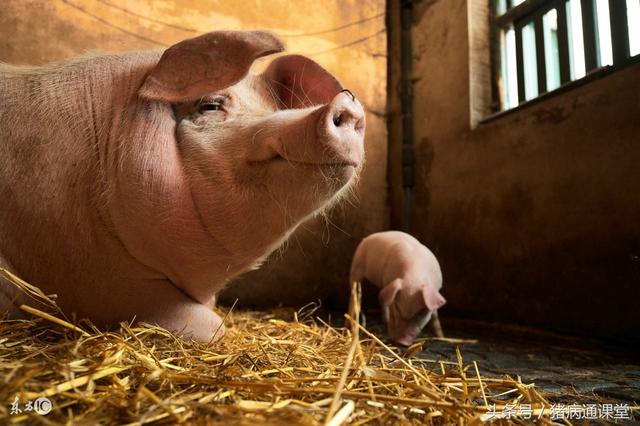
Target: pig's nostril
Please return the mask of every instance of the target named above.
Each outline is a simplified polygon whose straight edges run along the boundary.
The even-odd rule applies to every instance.
[[[334,125],[337,127],[339,127],[342,123],[343,119],[343,115],[344,114],[340,113],[336,115],[334,115],[333,120]]]

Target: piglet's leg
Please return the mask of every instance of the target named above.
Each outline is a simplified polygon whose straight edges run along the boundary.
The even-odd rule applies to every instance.
[[[353,258],[350,270],[350,277],[349,286],[354,282],[361,282],[365,277],[365,266],[363,263],[363,255],[361,246],[358,246],[354,255]]]
[[[437,309],[443,306],[447,302],[437,289],[427,285],[422,288],[423,297],[426,307],[432,311],[433,313],[431,321],[431,328],[433,332],[436,337],[444,337],[441,325],[439,319]]]
[[[124,316],[130,319],[135,316],[136,320],[158,325],[183,337],[205,342],[217,340],[223,336],[225,329],[221,318],[207,306],[196,301],[181,291],[170,282],[163,280],[158,280],[136,285],[133,296],[126,299]]]
[[[430,324],[431,328],[433,332],[436,337],[443,338],[444,334],[442,328],[439,318],[437,310],[435,311],[433,311],[433,312]]]

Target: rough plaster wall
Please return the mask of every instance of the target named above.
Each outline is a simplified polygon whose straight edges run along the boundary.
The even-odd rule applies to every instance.
[[[455,314],[487,319],[528,323],[555,329],[604,336],[637,336],[637,325],[640,321],[637,296],[640,285],[640,151],[638,147],[640,128],[640,63],[472,128],[470,66],[468,16],[477,17],[477,9],[468,14],[467,0],[418,1],[415,6],[414,47],[416,170],[414,233],[434,250],[441,262],[445,278],[444,293],[449,302],[442,316]],[[395,194],[392,217],[397,221],[401,198]],[[392,142],[390,157],[397,151],[394,125],[390,126]],[[398,180],[399,168],[392,169],[391,183]]]
[[[387,227],[386,187],[387,137],[383,114],[386,97],[386,38],[384,32],[384,0],[332,0],[319,2],[315,0],[218,0],[3,0],[0,18],[0,61],[16,64],[40,64],[77,55],[89,50],[111,52],[165,47],[185,38],[216,29],[266,29],[282,35],[289,52],[310,55],[340,79],[344,86],[352,90],[365,105],[367,112],[366,165],[357,189],[357,198],[335,209],[327,220],[314,220],[305,224],[293,237],[287,248],[276,255],[263,269],[248,274],[241,282],[243,290],[229,295],[229,300],[238,294],[246,295],[240,303],[257,304],[287,303],[295,305],[327,295],[337,288],[346,288],[350,259],[356,244],[362,236]],[[323,31],[362,20],[359,24],[331,32]]]

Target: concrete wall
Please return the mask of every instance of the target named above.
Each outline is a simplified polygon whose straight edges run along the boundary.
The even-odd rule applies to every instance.
[[[244,303],[274,303],[283,302],[295,305],[327,295],[337,286],[347,285],[347,274],[351,256],[357,242],[364,235],[386,227],[389,221],[386,200],[387,132],[383,113],[386,100],[386,39],[384,31],[384,0],[330,0],[321,2],[314,0],[217,0],[2,0],[0,17],[0,61],[17,64],[40,64],[77,55],[89,50],[111,52],[165,47],[185,38],[216,29],[267,29],[281,35],[289,51],[309,55],[339,78],[344,86],[352,90],[364,104],[367,110],[366,165],[357,189],[357,198],[335,209],[326,220],[316,220],[306,224],[294,236],[286,249],[277,254],[264,269],[250,274],[242,280]],[[325,31],[354,22],[359,23],[334,31]]]
[[[480,112],[487,110],[486,93],[478,83],[479,78],[488,87],[486,36],[478,38],[473,28],[486,28],[486,1],[478,0],[416,1],[412,34],[413,46],[416,172],[415,203],[413,211],[414,233],[435,251],[441,262],[445,278],[444,293],[449,302],[442,316],[456,315],[545,326],[549,328],[603,336],[638,336],[640,269],[640,63],[557,94],[474,127]],[[392,225],[399,226],[402,200],[399,160],[401,135],[397,102],[390,102]],[[391,98],[398,77],[397,66],[392,68]],[[392,33],[391,53],[399,51],[398,40]]]

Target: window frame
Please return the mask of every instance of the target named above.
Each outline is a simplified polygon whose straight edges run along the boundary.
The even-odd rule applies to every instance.
[[[491,114],[481,120],[480,123],[489,121],[496,117],[515,111],[553,95],[564,92],[617,70],[639,62],[640,55],[630,56],[629,35],[627,20],[627,6],[625,0],[608,0],[611,34],[613,65],[598,66],[598,45],[595,15],[595,0],[581,0],[585,67],[585,76],[571,81],[570,75],[569,42],[567,19],[567,0],[527,0],[512,7],[513,0],[506,0],[507,10],[503,14],[497,15],[497,0],[491,0],[489,18],[491,54],[491,83],[492,93]],[[511,28],[515,31],[518,105],[503,110],[505,91],[500,89],[500,34]],[[543,26],[543,15],[556,8],[558,27],[558,50],[560,78],[560,86],[550,91],[547,90],[546,66]],[[532,22],[535,29],[538,95],[526,101],[525,92],[524,65],[522,38],[522,28]]]

